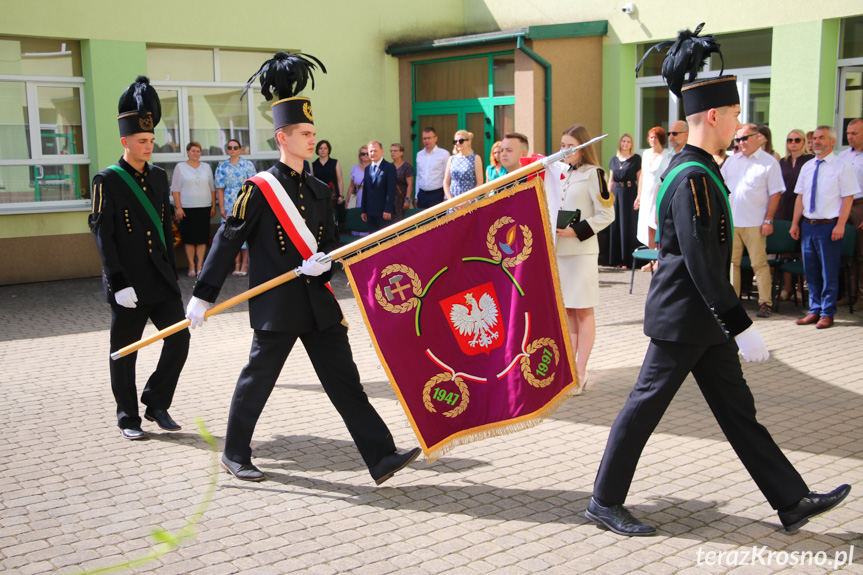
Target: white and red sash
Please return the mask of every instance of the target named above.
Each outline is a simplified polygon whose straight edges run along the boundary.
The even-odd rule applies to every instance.
[[[318,246],[313,234],[304,221],[297,208],[278,179],[268,171],[262,171],[248,179],[254,182],[263,193],[268,203],[293,244],[305,261],[318,251]],[[325,286],[332,292],[329,282]]]

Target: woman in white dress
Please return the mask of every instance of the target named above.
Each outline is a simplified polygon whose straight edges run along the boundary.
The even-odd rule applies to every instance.
[[[650,248],[655,248],[656,214],[656,193],[658,189],[660,170],[663,158],[663,150],[667,140],[667,135],[663,127],[657,126],[648,131],[647,141],[650,146],[642,155],[642,167],[638,184],[638,193],[634,205],[634,209],[638,210],[637,231],[637,240]]]
[[[595,325],[594,308],[599,302],[599,288],[598,265],[599,245],[596,234],[614,222],[614,197],[608,190],[604,172],[599,166],[598,157],[592,145],[576,152],[565,160],[569,167],[560,186],[558,206],[559,210],[580,211],[580,216],[564,229],[556,229],[556,252],[564,303],[566,310],[579,380],[583,388],[587,383],[587,364],[595,339]],[[583,126],[575,125],[566,130],[561,137],[561,149],[577,146],[592,139]]]

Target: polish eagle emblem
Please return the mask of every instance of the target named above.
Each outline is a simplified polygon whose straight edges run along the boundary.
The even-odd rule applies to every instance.
[[[441,302],[445,314],[462,351],[469,355],[487,353],[503,344],[504,337],[499,306],[493,286],[490,282],[454,295]]]
[[[498,310],[496,304],[489,294],[483,293],[478,303],[471,293],[466,293],[465,298],[465,305],[456,304],[452,308],[450,314],[450,320],[461,335],[472,335],[473,337],[469,343],[470,347],[488,347],[498,337],[498,333],[492,329],[498,322]]]

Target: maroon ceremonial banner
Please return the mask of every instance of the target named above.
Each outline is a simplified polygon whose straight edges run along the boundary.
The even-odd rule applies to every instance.
[[[344,261],[346,270],[378,354],[428,460],[436,459],[456,445],[529,427],[551,413],[578,388],[560,289],[542,183],[538,178],[461,207],[451,213]]]

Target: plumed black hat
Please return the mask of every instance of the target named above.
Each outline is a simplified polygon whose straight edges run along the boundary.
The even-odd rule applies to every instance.
[[[299,53],[291,54],[281,51],[276,53],[272,59],[266,61],[257,72],[250,77],[240,99],[245,96],[256,77],[260,77],[261,93],[269,101],[275,99],[272,108],[274,129],[297,123],[314,123],[311,102],[308,97],[298,97],[311,79],[312,90],[314,86],[313,71],[319,67],[326,74],[326,69],[322,62],[312,55]]]
[[[161,118],[161,106],[160,99],[155,89],[150,85],[149,80],[146,76],[140,75],[121,95],[118,106],[118,120],[121,137],[137,133],[146,132],[153,133]]]
[[[660,52],[667,47],[668,51],[662,66],[662,76],[671,92],[683,100],[684,111],[687,116],[715,108],[739,104],[739,96],[735,76],[723,75],[724,63],[719,45],[713,36],[698,36],[705,25],[701,23],[694,32],[687,29],[679,31],[677,40],[662,42],[653,46],[646,52],[636,68],[636,76],[644,61],[653,50]],[[719,54],[722,65],[719,77],[697,80],[697,75],[702,69],[711,53]]]

